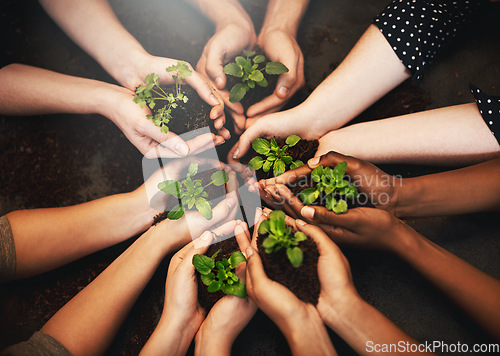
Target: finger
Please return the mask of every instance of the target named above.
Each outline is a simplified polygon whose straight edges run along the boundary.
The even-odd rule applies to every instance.
[[[323,230],[319,227],[314,225],[308,224],[302,220],[298,219],[296,221],[296,225],[299,230],[303,232],[313,240],[316,244],[320,255],[328,254],[328,253],[340,251],[338,247],[333,243]]]
[[[230,134],[229,130],[223,127],[220,129],[219,129],[217,133],[224,139],[224,141],[225,143],[225,140],[229,140],[231,138],[231,134]],[[216,122],[217,124],[217,121]]]
[[[220,49],[213,45],[212,45],[206,56],[206,64],[205,68],[207,74],[215,84],[218,89],[223,89],[226,85],[226,76],[223,72],[223,64],[222,60],[224,56],[224,54]]]
[[[250,147],[252,142],[255,138],[267,135],[267,130],[260,124],[256,123],[248,129],[241,135],[239,140],[235,146],[234,150],[232,150],[233,156],[231,157],[235,160],[240,158],[248,151]]]
[[[347,213],[341,214],[337,214],[333,212],[328,210],[324,207],[316,206],[303,206],[300,213],[302,217],[316,224],[322,224],[336,226],[344,228],[351,230],[359,225],[359,220],[358,216],[361,211],[357,209],[367,209],[365,208],[350,209]]]
[[[319,157],[314,157],[310,159],[307,163],[310,169],[314,169],[320,165],[322,165],[325,167],[330,167],[334,166],[343,161],[351,161],[352,157],[348,156],[332,151],[331,151],[326,154]],[[348,168],[350,165],[348,163]]]
[[[189,152],[191,156],[209,149],[214,149],[217,142],[217,138],[214,134],[210,133],[206,133],[197,136],[191,140],[187,141],[189,148]]]
[[[248,290],[251,297],[257,302],[256,297],[260,290],[264,288],[265,284],[269,282],[269,280],[264,270],[261,259],[256,249],[250,246],[246,249],[247,261],[247,283],[249,283],[251,287]]]
[[[250,235],[250,233],[248,229],[248,225],[245,223],[241,222],[235,226],[234,231],[235,237],[238,244],[240,250],[245,256],[246,258],[246,250],[250,245],[251,240]]]
[[[295,218],[301,218],[301,210],[304,206],[301,200],[292,193],[286,186],[278,183],[275,187],[275,192],[278,197],[280,197],[283,206],[286,210],[287,214]]]
[[[219,94],[221,98],[222,98],[226,108],[227,108],[236,113],[240,115],[244,115],[244,110],[242,104],[239,102],[233,103],[229,100],[230,92],[226,90],[219,90]]]
[[[253,249],[258,250],[257,243],[258,232],[261,222],[267,219],[267,217],[261,209],[260,212],[256,213],[256,221],[254,225],[254,230],[251,242],[251,245]],[[257,217],[258,214],[258,219]]]
[[[233,120],[234,125],[235,133],[239,135],[243,133],[245,129],[247,117],[243,114],[240,114],[233,111],[231,111],[229,112]]]
[[[205,253],[212,241],[213,235],[211,231],[205,231],[202,235],[198,237],[199,238],[194,241],[198,240],[198,245],[197,247],[193,241],[186,245],[175,254],[171,260],[169,271],[171,267],[174,272],[183,260],[187,260],[191,261],[193,256],[198,253],[201,254]]]
[[[159,127],[157,127],[150,121],[150,125],[146,125],[141,133],[157,143],[149,151],[143,154],[147,158],[157,158],[161,157],[166,158],[174,158],[185,157],[189,152],[189,147],[184,140],[174,133],[170,131],[166,134],[162,133]]]
[[[268,179],[265,183],[266,185],[283,184],[291,186],[295,186],[295,184],[299,184],[300,181],[307,181],[308,177],[312,170],[306,165],[288,171],[284,173],[279,176]]]
[[[248,108],[247,113],[246,113],[248,117],[254,117],[262,114],[267,111],[271,111],[273,112],[277,111],[285,104],[285,100],[280,98],[274,93]]]
[[[217,98],[214,93],[212,88],[208,82],[197,72],[193,70],[192,75],[186,78],[186,82],[195,89],[199,96],[206,102],[212,106],[222,105],[221,103]]]

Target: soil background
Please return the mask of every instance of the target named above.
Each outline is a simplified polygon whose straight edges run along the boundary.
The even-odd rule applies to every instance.
[[[65,114],[16,118],[0,116],[0,215],[19,209],[65,206],[135,189],[142,183],[141,155],[109,120],[98,115],[71,115]],[[361,296],[419,342],[439,340],[449,344],[459,342],[469,344],[491,342],[469,319],[404,263],[392,256],[378,252],[343,249],[351,264],[354,282]],[[486,5],[478,18],[436,61],[418,84],[408,80],[353,121],[364,121],[474,101],[468,89],[470,81],[490,94],[499,95],[500,59],[500,3]],[[27,339],[60,308],[91,281],[131,244],[132,239],[44,275],[0,286],[0,348]],[[16,62],[45,68],[66,74],[96,79],[114,83],[113,79],[90,57],[68,38],[47,15],[36,0],[5,0],[0,3],[1,66]],[[377,13],[387,5],[388,0],[312,0],[298,30],[298,41],[304,53],[306,84],[287,106],[297,106],[341,62]],[[186,60],[195,65],[214,29],[212,24],[184,1],[168,0],[110,0],[111,4],[121,22],[149,52],[155,55]],[[461,216],[407,220],[408,224],[433,241],[494,277],[500,278],[500,246],[498,213],[484,213]],[[112,355],[137,355],[159,320],[162,309],[165,279],[169,258],[166,258],[136,304],[107,354]],[[274,324],[262,313],[258,313],[237,339],[232,350],[237,355],[277,355],[290,354],[286,342]],[[392,165],[381,167],[391,173],[407,177],[450,169],[425,166]],[[261,28],[268,0],[240,0],[254,21],[256,29]],[[332,333],[336,347],[342,356],[355,353]],[[219,149],[222,159],[234,143],[234,138]]]

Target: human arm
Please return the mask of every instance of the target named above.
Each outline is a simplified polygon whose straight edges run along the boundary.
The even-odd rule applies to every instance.
[[[207,220],[197,212],[188,212],[180,220],[166,220],[150,229],[138,239],[103,272],[90,284],[55,314],[44,326],[41,331],[55,338],[73,354],[100,354],[104,353],[124,320],[128,312],[166,254],[170,253],[200,235],[203,231],[226,217],[235,202],[230,202],[226,199],[217,205],[213,210],[213,220]]]
[[[250,49],[256,44],[256,36],[253,24],[249,16],[237,0],[207,1],[209,0],[185,0],[198,9],[215,24],[215,32],[205,46],[201,56],[197,64],[197,70],[209,80],[210,80],[219,91],[224,100],[226,107],[230,112],[235,122],[236,130],[240,133],[244,130],[245,124],[245,117],[241,103],[231,103],[229,100],[229,91],[225,89],[227,81],[227,77],[223,71],[224,64],[240,53],[245,49]]]
[[[233,342],[252,318],[257,310],[257,306],[253,300],[247,296],[246,298],[241,298],[231,295],[227,295],[217,301],[210,311],[197,332],[195,342],[195,355],[230,355]],[[250,237],[247,224],[239,221],[234,230],[234,234],[242,253],[246,255],[246,249],[250,244]],[[246,282],[246,262],[242,262],[236,269],[237,276],[244,282]]]
[[[469,264],[425,238],[407,225],[387,212],[378,209],[366,208],[358,208],[350,210],[345,214],[337,215],[321,207],[307,207],[302,209],[302,215],[323,229],[331,239],[338,243],[358,247],[384,250],[395,254],[405,261],[457,305],[473,320],[493,337],[500,340],[500,310],[497,305],[500,295],[500,282]]]
[[[268,114],[279,110],[294,93],[304,85],[305,81],[304,74],[304,60],[302,52],[296,40],[296,36],[300,21],[307,7],[309,0],[290,1],[284,0],[270,0],[267,9],[263,24],[257,40],[258,45],[262,48],[270,61],[283,63],[289,70],[288,72],[280,75],[273,94],[259,102],[251,106],[247,111],[247,116],[251,118]]]

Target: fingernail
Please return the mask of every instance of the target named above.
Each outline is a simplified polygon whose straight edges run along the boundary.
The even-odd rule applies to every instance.
[[[307,225],[305,224],[307,223],[302,220],[298,219],[296,220],[296,224],[303,226]]]
[[[318,165],[319,161],[320,161],[320,157],[315,157],[311,158],[308,162],[309,167],[310,166],[314,166]]]
[[[221,88],[223,84],[223,81],[221,77],[217,77],[215,80],[215,83],[218,88]]]
[[[233,155],[233,159],[234,159],[238,158],[239,152],[239,148],[237,148]]]
[[[216,129],[220,129],[223,125],[223,122],[222,121],[218,121],[220,122],[216,122],[218,123],[214,125]]]
[[[233,198],[229,198],[226,202],[226,203],[230,209],[231,208],[234,207],[235,203],[235,200]]]
[[[189,150],[188,146],[183,142],[179,142],[174,146],[174,150],[181,156],[185,156],[188,154]]]
[[[285,97],[288,95],[288,91],[289,91],[287,87],[283,86],[281,86],[278,91],[279,91],[280,96]]]
[[[219,105],[219,101],[217,99],[214,94],[211,94],[210,96],[210,100],[213,105],[216,106],[214,105]]]
[[[314,218],[314,214],[315,212],[314,208],[313,208],[309,206],[304,206],[301,210],[301,215],[306,218],[308,219],[312,219]]]
[[[201,239],[204,241],[209,241],[211,239],[212,235],[213,234],[209,231],[206,231],[202,234]]]
[[[240,234],[244,232],[242,227],[240,225],[236,225],[235,229],[234,230],[235,234]]]
[[[248,258],[254,253],[253,248],[249,246],[248,248],[247,246],[246,252],[245,250],[247,257]]]

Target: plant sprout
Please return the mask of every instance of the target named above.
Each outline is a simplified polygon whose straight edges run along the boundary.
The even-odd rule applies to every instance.
[[[343,179],[347,168],[347,162],[343,161],[336,165],[334,168],[319,166],[311,172],[311,177],[314,182],[316,182],[316,186],[311,188],[306,188],[299,193],[299,197],[305,205],[311,205],[319,198],[322,192],[326,195],[325,207],[329,210],[339,214],[347,212],[348,208],[347,202],[343,199],[336,200],[334,195],[343,196],[349,199],[358,197],[358,192],[355,186],[347,180]]]
[[[302,232],[298,231],[293,234],[292,227],[286,225],[285,220],[285,212],[277,210],[270,213],[269,216],[269,220],[265,220],[260,224],[258,232],[261,235],[269,235],[263,240],[262,245],[268,254],[277,252],[283,248],[285,248],[287,257],[293,267],[298,267],[302,264],[303,258],[303,252],[298,246],[301,241],[307,240],[307,236]]]
[[[223,73],[236,77],[241,78],[242,83],[237,83],[231,88],[229,100],[233,103],[238,102],[244,97],[249,90],[254,89],[256,85],[263,87],[268,87],[268,82],[264,75],[264,72],[271,75],[280,75],[289,71],[285,65],[279,62],[268,62],[264,68],[259,68],[259,64],[263,63],[267,58],[263,55],[255,55],[256,51],[243,51],[244,56],[237,56],[233,62],[227,64],[223,69]]]
[[[245,298],[247,296],[245,283],[238,277],[234,271],[239,264],[246,261],[244,255],[238,251],[232,253],[229,259],[224,258],[220,261],[215,262],[215,258],[221,250],[220,249],[210,257],[200,254],[193,255],[192,263],[201,276],[201,280],[207,287],[208,292],[212,293],[220,290],[227,295],[234,295],[241,298]]]
[[[156,107],[157,103],[164,102],[163,107],[159,108],[156,114],[152,115],[146,115],[147,119],[151,119],[155,125],[161,128],[161,132],[168,133],[169,129],[168,124],[172,116],[172,109],[177,108],[179,102],[185,103],[188,101],[188,97],[181,92],[181,81],[191,75],[192,72],[186,62],[180,61],[175,65],[173,65],[166,68],[166,72],[174,72],[177,74],[171,75],[175,82],[175,95],[171,93],[167,94],[160,86],[158,74],[152,73],[146,76],[145,81],[146,85],[142,85],[137,88],[136,91],[137,96],[132,99],[142,107],[143,109],[146,104],[152,110]]]
[[[224,170],[214,172],[211,176],[211,182],[204,186],[202,184],[202,180],[191,178],[198,173],[198,163],[195,162],[190,164],[186,178],[180,182],[175,180],[167,180],[159,183],[158,188],[164,192],[173,196],[180,200],[180,204],[176,205],[167,215],[167,218],[174,220],[181,218],[184,214],[184,208],[191,209],[195,206],[202,216],[209,220],[212,218],[212,210],[210,202],[207,200],[208,194],[204,189],[213,184],[220,187],[228,181],[228,176]]]
[[[288,148],[296,145],[300,141],[300,137],[296,135],[291,135],[286,138],[284,147],[280,148],[273,137],[270,141],[262,138],[253,139],[252,144],[254,151],[265,156],[265,158],[258,156],[252,158],[249,162],[249,166],[254,170],[262,169],[266,174],[272,167],[274,176],[277,176],[285,172],[288,165],[292,170],[305,164],[299,160],[293,161],[292,157],[287,154]]]

